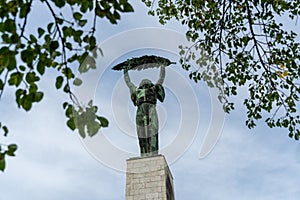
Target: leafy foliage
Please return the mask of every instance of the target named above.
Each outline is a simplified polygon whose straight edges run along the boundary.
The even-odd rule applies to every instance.
[[[300,75],[300,52],[299,35],[288,27],[289,24],[295,24],[300,14],[300,2],[296,0],[285,1],[281,0],[268,1],[268,0],[241,1],[223,0],[216,1],[210,0],[160,0],[156,1],[142,0],[150,8],[149,14],[158,16],[161,24],[165,24],[173,18],[179,21],[188,28],[185,36],[195,44],[190,47],[181,47],[181,51],[183,68],[191,71],[190,78],[196,81],[203,80],[211,86],[217,86],[220,90],[220,99],[224,104],[224,109],[227,113],[234,108],[234,104],[230,100],[230,96],[237,95],[239,88],[248,88],[248,95],[244,100],[244,104],[247,110],[247,118],[246,125],[250,128],[255,127],[257,120],[263,119],[269,127],[279,127],[286,128],[290,136],[298,140],[300,135],[299,126],[300,122],[299,111]],[[189,64],[193,61],[199,65],[199,69],[195,70],[191,69]],[[285,25],[280,22],[285,21]]]
[[[287,29],[280,21],[289,18],[291,23],[296,23],[300,13],[300,2],[296,0],[285,1],[281,0],[268,1],[268,0],[241,1],[223,0],[142,0],[147,6],[151,7],[149,14],[158,16],[162,25],[174,18],[188,28],[185,36],[195,44],[190,47],[180,47],[181,61],[183,68],[190,71],[190,78],[195,81],[204,80],[210,86],[217,86],[220,90],[219,98],[224,104],[224,110],[230,112],[234,107],[234,103],[230,101],[230,97],[238,94],[239,88],[248,88],[248,95],[244,100],[248,118],[246,123],[249,128],[253,128],[258,120],[264,119],[270,127],[283,127],[289,131],[289,136],[298,140],[300,135],[299,127],[300,121],[299,113],[300,71],[299,64],[300,54],[299,35],[292,30]],[[43,79],[47,70],[56,70],[59,74],[56,78],[54,86],[69,96],[71,102],[65,102],[63,106],[67,119],[67,124],[70,129],[77,130],[82,137],[92,136],[102,127],[108,127],[108,121],[97,114],[98,109],[91,100],[85,107],[79,103],[72,91],[72,86],[81,85],[82,81],[74,76],[75,69],[82,73],[95,69],[95,53],[90,53],[96,46],[96,23],[98,18],[104,18],[115,25],[121,17],[121,13],[133,12],[132,6],[125,0],[112,0],[108,1],[98,0],[69,0],[65,1],[55,0],[40,0],[40,4],[47,9],[51,19],[34,31],[27,31],[33,19],[31,15],[32,11],[35,7],[32,0],[20,1],[16,0],[0,1],[0,35],[1,39],[0,54],[0,100],[7,86],[15,89],[15,96],[18,107],[26,111],[30,110],[34,104],[40,102],[45,94],[39,88],[39,81]],[[0,170],[5,170],[5,156],[14,156],[17,149],[15,144],[6,145],[0,143]],[[8,127],[0,124],[0,130],[5,137],[8,133]],[[190,67],[192,62],[196,62],[200,69],[194,70]],[[87,16],[92,16],[93,20],[88,20]],[[64,15],[65,11],[72,14]],[[85,59],[85,64],[81,65]]]
[[[71,130],[73,130],[78,129],[79,133],[83,139],[84,138],[86,137],[86,133],[91,137],[95,135],[101,127],[108,127],[109,122],[106,118],[98,116],[96,114],[98,109],[97,106],[94,106],[92,101],[88,102],[88,107],[84,108],[83,107],[79,107],[78,109],[73,105],[66,102],[63,105],[63,106],[65,110],[66,117],[68,118],[67,125]]]
[[[96,38],[95,38],[97,18],[107,18],[112,24],[116,24],[121,17],[119,13],[133,12],[133,8],[128,2],[128,0],[114,0],[108,1],[96,0],[92,1],[88,0],[69,0],[65,1],[57,0],[42,0],[38,3],[31,0],[22,1],[16,0],[0,1],[0,36],[2,40],[0,48],[0,100],[6,87],[11,87],[15,88],[15,96],[18,107],[26,111],[30,110],[34,104],[40,102],[43,98],[43,92],[39,88],[39,82],[45,75],[46,70],[52,69],[57,70],[59,74],[56,79],[55,85],[58,90],[61,90],[69,96],[72,103],[63,104],[66,109],[66,115],[69,119],[66,124],[73,130],[77,129],[83,138],[87,133],[91,137],[98,131],[100,127],[107,127],[108,123],[105,118],[97,115],[97,107],[90,102],[86,108],[77,101],[76,97],[72,92],[72,83],[77,86],[81,84],[81,80],[75,77],[74,70],[78,70],[82,73],[95,68],[95,65],[83,65],[79,67],[84,60],[88,59],[91,63],[95,63],[94,56],[90,55],[91,50],[95,49],[96,45]],[[31,15],[31,11],[36,8],[34,4],[39,3],[48,11],[50,19],[46,24],[36,28],[35,31],[30,32],[28,28],[34,19]],[[13,156],[17,148],[15,144],[9,145],[0,144],[0,170],[5,170],[5,155],[9,156]],[[0,126],[5,136],[7,135],[9,129],[5,126]],[[86,16],[93,16],[92,23],[88,23]]]
[[[0,147],[0,171],[4,171],[5,169],[6,164],[5,157],[8,156],[15,156],[15,153],[17,149],[17,145],[15,144],[5,145],[1,144]],[[4,128],[3,129],[6,135],[8,132],[8,130],[6,126],[1,127],[1,123],[0,126],[0,128]]]

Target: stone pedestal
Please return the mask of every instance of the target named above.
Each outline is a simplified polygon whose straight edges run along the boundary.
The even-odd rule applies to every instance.
[[[126,200],[175,200],[174,193],[173,182],[173,178],[170,171],[166,161],[163,155],[155,155],[157,156],[141,157],[135,158],[131,158],[127,160],[126,185]]]

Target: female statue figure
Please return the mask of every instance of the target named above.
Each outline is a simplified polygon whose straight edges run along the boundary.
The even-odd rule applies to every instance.
[[[136,126],[140,149],[141,156],[145,156],[158,154],[158,135],[159,125],[157,113],[156,109],[156,105],[157,99],[161,102],[163,102],[165,97],[164,89],[162,85],[165,77],[165,67],[163,64],[160,68],[160,75],[159,79],[155,84],[147,79],[143,79],[140,83],[138,87],[133,84],[130,79],[128,72],[128,68],[124,68],[124,78],[126,83],[130,90],[131,98],[134,105],[137,106],[136,119]]]

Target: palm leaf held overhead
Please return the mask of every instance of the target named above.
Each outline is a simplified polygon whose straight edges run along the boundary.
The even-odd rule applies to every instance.
[[[116,70],[122,70],[127,68],[128,70],[132,69],[137,70],[141,70],[149,68],[153,68],[163,66],[168,66],[172,64],[175,64],[175,62],[171,62],[169,59],[158,56],[153,55],[147,56],[149,55],[143,55],[145,56],[138,57],[134,57],[116,65],[111,69]]]

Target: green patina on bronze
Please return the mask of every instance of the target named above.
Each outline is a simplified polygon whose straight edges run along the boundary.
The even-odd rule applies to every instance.
[[[165,67],[174,63],[167,59],[157,56],[144,56],[137,58],[133,58],[128,60],[113,67],[114,70],[124,70],[124,79],[126,83],[130,90],[131,98],[134,105],[137,106],[136,119],[136,127],[137,133],[139,140],[140,152],[142,156],[146,156],[156,154],[158,153],[159,146],[158,143],[158,136],[159,126],[158,117],[156,109],[156,105],[157,101],[163,102],[165,97],[165,93],[164,89],[162,85],[165,77]],[[147,68],[153,68],[156,67],[160,67],[160,75],[159,79],[155,84],[147,79],[143,79],[140,83],[138,87],[133,84],[130,79],[128,72],[128,70],[133,69],[141,70]]]

